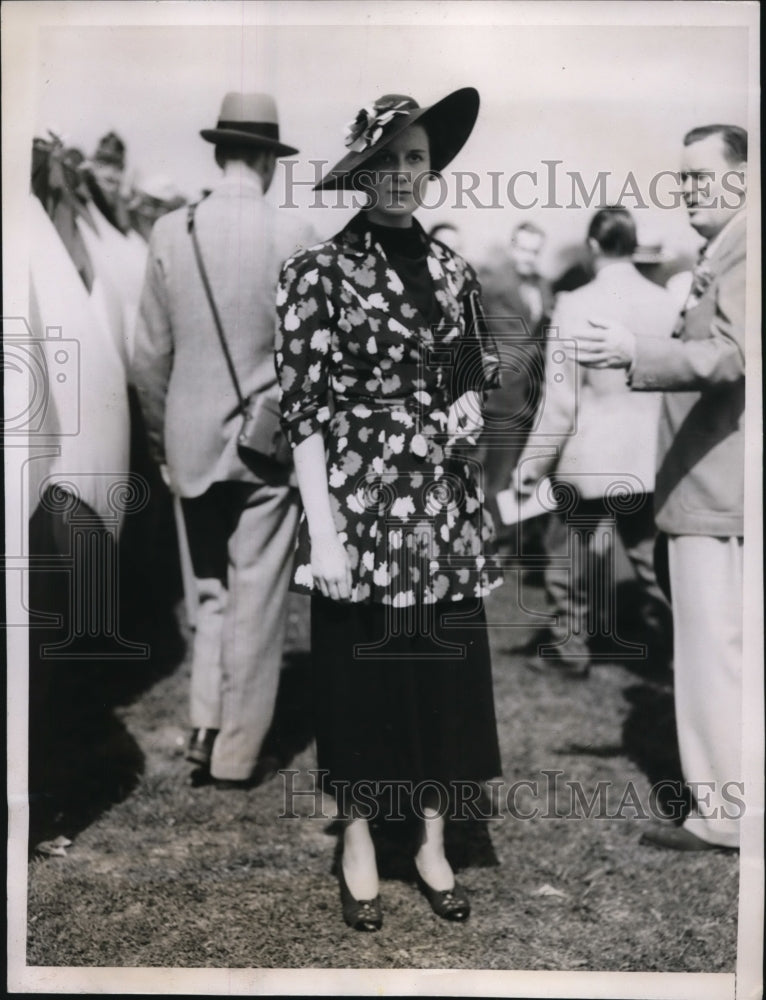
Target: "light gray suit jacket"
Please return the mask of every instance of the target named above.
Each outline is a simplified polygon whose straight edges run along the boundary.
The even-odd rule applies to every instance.
[[[153,230],[137,325],[132,371],[155,459],[168,465],[173,492],[185,497],[200,496],[216,481],[260,481],[239,459],[236,440],[241,424],[237,399],[201,281],[187,224],[187,208],[182,208],[158,220]],[[244,396],[274,385],[276,378],[273,356],[276,321],[276,287],[281,264],[288,256],[317,241],[311,229],[299,223],[288,209],[277,209],[265,201],[257,181],[224,180],[196,207],[195,224],[201,250],[230,351]]]
[[[643,277],[629,261],[616,261],[602,268],[591,282],[571,293],[559,293],[546,344],[546,380],[537,423],[518,466],[522,485],[529,489],[545,472],[572,483],[586,499],[602,496],[620,482],[628,493],[650,493],[654,490],[660,401],[659,395],[632,393],[623,370],[597,369],[581,367],[567,351],[568,342],[589,325],[587,319],[601,317],[629,325],[641,343],[648,338],[659,338],[668,343],[678,314],[677,304],[666,290]]]
[[[659,457],[655,496],[656,521],[659,528],[670,535],[703,535],[715,537],[741,537],[744,533],[745,391],[746,217],[743,209],[708,246],[702,262],[696,269],[691,295],[679,335],[668,341],[649,339],[637,344],[636,358],[629,374],[635,390],[665,390],[660,424]]]

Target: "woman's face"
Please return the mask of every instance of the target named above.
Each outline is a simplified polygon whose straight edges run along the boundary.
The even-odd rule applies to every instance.
[[[415,124],[406,129],[370,160],[360,172],[360,186],[371,197],[368,214],[371,221],[390,226],[410,226],[412,214],[420,203],[420,194],[430,172],[429,140],[426,130],[422,126]]]

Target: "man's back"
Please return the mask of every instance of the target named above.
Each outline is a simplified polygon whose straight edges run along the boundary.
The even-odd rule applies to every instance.
[[[167,462],[179,494],[192,497],[203,492],[212,482],[251,478],[236,453],[236,437],[241,421],[237,408],[237,399],[199,272],[188,227],[188,213],[185,207],[158,220],[152,235],[149,262],[138,327],[135,365],[145,404],[148,399],[150,431],[162,422]],[[278,210],[265,201],[256,181],[224,180],[195,209],[195,227],[204,263],[243,395],[248,395],[275,382],[273,355],[277,279],[281,262],[314,237],[284,209]],[[169,368],[165,395],[160,399],[163,361]]]
[[[631,262],[621,260],[603,267],[591,282],[570,293],[562,293],[557,302],[553,325],[560,327],[560,336],[567,337],[567,329],[584,324],[590,318],[601,317],[630,323],[637,337],[669,337],[677,320],[678,308],[671,295],[663,288],[643,277]],[[608,369],[591,369],[579,368],[582,385],[597,396],[616,394],[630,396],[624,373]]]
[[[554,313],[548,347],[546,390],[537,430],[540,444],[557,443],[561,450],[555,473],[562,478],[575,477],[578,488],[586,495],[601,495],[611,476],[630,475],[637,492],[652,492],[654,480],[660,399],[656,395],[632,393],[622,371],[581,368],[571,358],[563,364],[555,359],[561,341],[565,342],[587,325],[589,319],[601,318],[630,322],[638,337],[669,338],[677,316],[677,308],[671,296],[665,290],[641,276],[629,261],[619,260],[602,267],[592,282],[572,292],[560,294]]]

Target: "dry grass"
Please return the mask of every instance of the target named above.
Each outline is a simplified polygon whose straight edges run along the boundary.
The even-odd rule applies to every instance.
[[[623,818],[518,819],[507,813],[488,823],[462,823],[451,831],[450,853],[474,904],[467,925],[450,925],[433,916],[411,880],[404,830],[378,830],[386,923],[378,935],[359,935],[343,925],[332,869],[337,837],[331,821],[308,817],[309,803],[300,806],[301,819],[281,819],[283,785],[280,777],[249,791],[190,786],[183,752],[188,666],[181,658],[184,644],[165,640],[142,671],[102,664],[70,671],[63,666],[41,686],[33,735],[37,781],[32,813],[32,844],[60,833],[74,840],[65,857],[32,856],[29,874],[28,964],[53,966],[302,967],[677,971],[734,971],[738,875],[736,855],[670,855],[637,844],[644,821],[625,808]],[[527,671],[516,648],[529,636],[528,629],[492,629],[497,706],[505,781],[543,780],[543,770],[561,770],[560,783],[579,780],[590,796],[599,781],[612,781],[611,810],[630,781],[646,805],[651,781],[677,776],[670,683],[612,663],[597,666],[587,684],[552,682]],[[297,770],[313,767],[305,656],[295,655],[286,669],[273,746]],[[489,602],[490,621],[507,620],[514,587],[506,585]],[[291,648],[305,648],[304,603],[294,600]],[[542,608],[540,591],[527,588],[524,598],[532,608]],[[567,811],[568,795],[559,795],[557,811]],[[517,806],[536,804],[519,793]]]

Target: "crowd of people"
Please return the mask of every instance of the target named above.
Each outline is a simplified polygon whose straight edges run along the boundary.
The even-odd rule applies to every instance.
[[[479,94],[468,86],[425,108],[406,95],[385,95],[363,108],[347,128],[346,152],[317,188],[365,191],[369,204],[327,239],[265,200],[279,157],[301,155],[280,137],[276,102],[266,94],[227,94],[216,125],[200,131],[221,171],[219,184],[189,207],[167,179],[154,178],[125,193],[125,143],[111,132],[88,159],[53,136],[35,142],[32,184],[37,245],[31,267],[36,337],[70,317],[81,351],[80,432],[35,468],[33,513],[53,485],[65,490],[79,471],[77,501],[119,528],[106,475],[128,474],[144,448],[174,498],[193,640],[187,759],[221,789],[252,785],[274,708],[282,656],[288,588],[310,596],[316,743],[323,785],[345,819],[340,881],[343,918],[357,930],[376,931],[384,921],[373,838],[355,789],[381,803],[394,784],[407,790],[431,782],[434,793],[407,803],[416,822],[412,860],[419,885],[435,914],[465,921],[471,901],[454,877],[444,851],[445,814],[454,781],[484,783],[501,771],[484,600],[526,554],[547,560],[544,581],[553,624],[525,662],[544,676],[585,682],[592,671],[588,621],[605,604],[590,583],[604,533],[620,538],[638,581],[647,662],[673,669],[680,750],[686,781],[712,787],[681,825],[661,824],[644,835],[654,845],[684,850],[736,849],[739,830],[720,793],[724,783],[739,780],[742,620],[745,210],[722,197],[725,174],[746,171],[747,135],[737,126],[713,125],[679,137],[688,221],[706,242],[698,265],[667,288],[656,274],[657,249],[639,246],[634,217],[623,207],[601,207],[584,224],[585,263],[553,284],[538,273],[546,232],[528,221],[513,227],[506,256],[474,268],[459,253],[460,232],[449,222],[425,230],[415,217],[421,186],[467,145],[478,114]],[[544,518],[507,518],[497,496],[511,491],[519,512],[548,479],[558,506]],[[49,432],[67,419],[68,398],[52,383]],[[46,518],[65,528],[71,513],[42,503]]]

